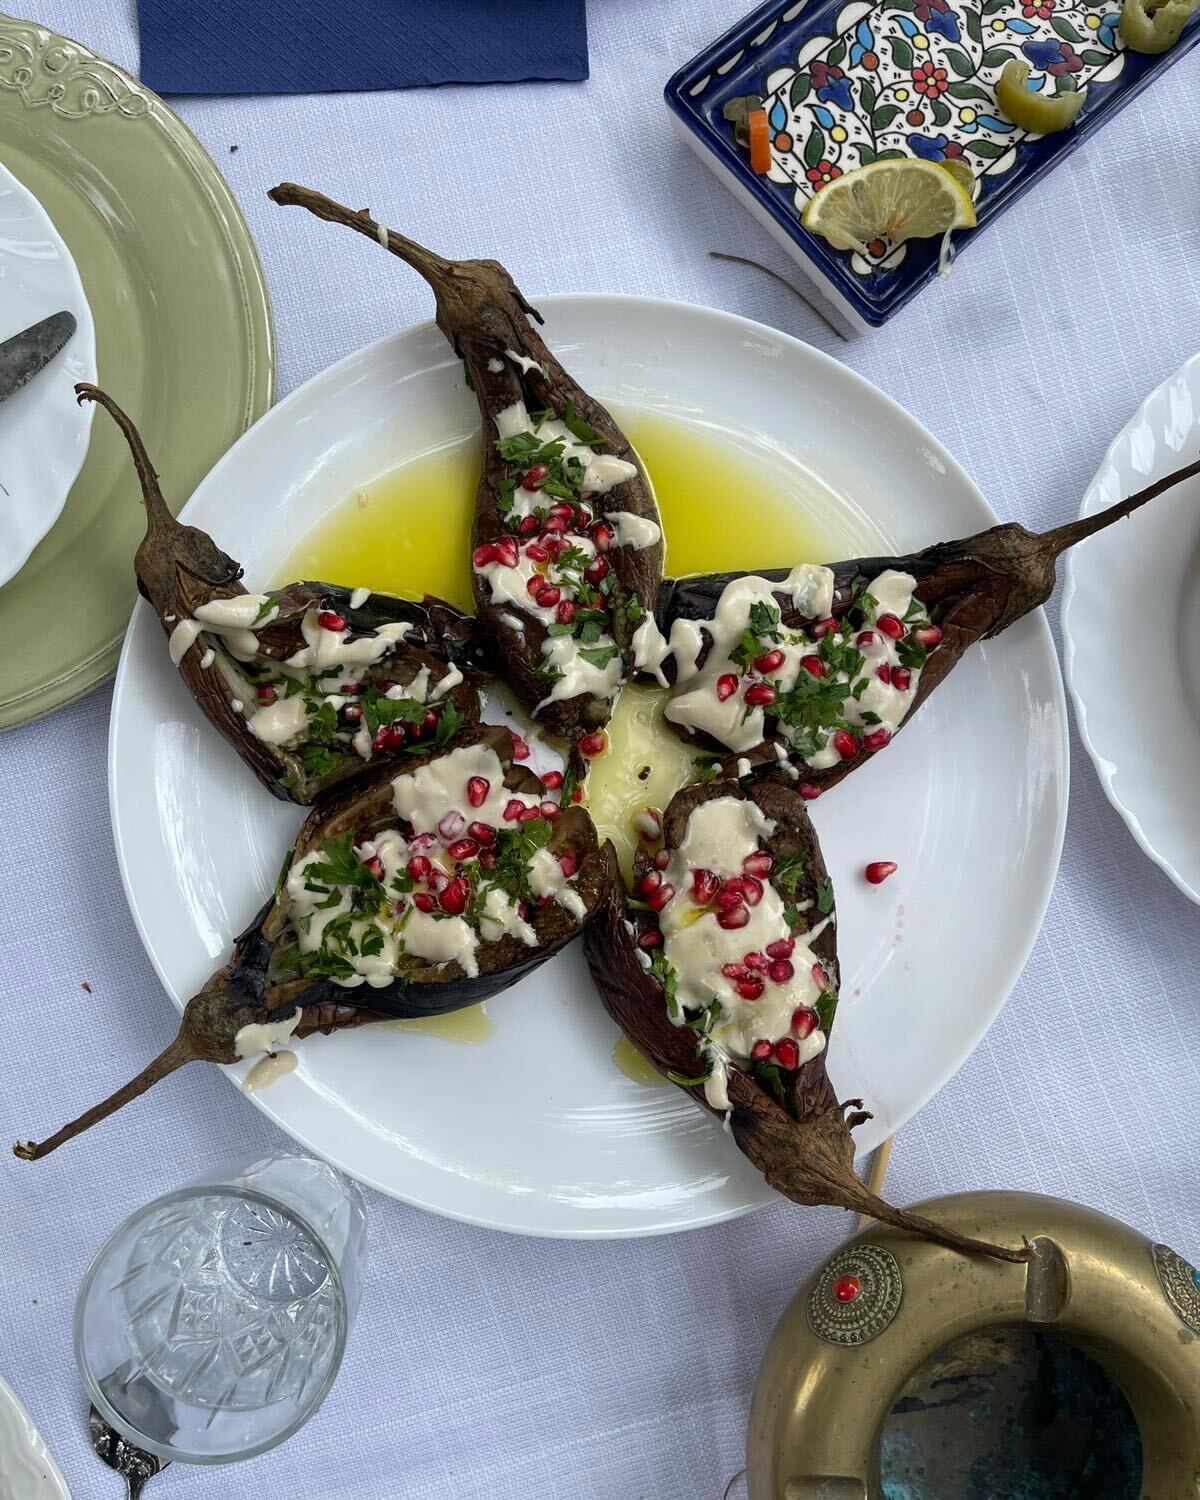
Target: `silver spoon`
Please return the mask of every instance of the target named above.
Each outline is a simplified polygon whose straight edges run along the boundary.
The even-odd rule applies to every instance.
[[[140,1500],[145,1484],[169,1464],[169,1460],[163,1460],[135,1446],[114,1430],[93,1405],[89,1418],[89,1434],[94,1451],[108,1466],[125,1478],[127,1489],[127,1500]]]

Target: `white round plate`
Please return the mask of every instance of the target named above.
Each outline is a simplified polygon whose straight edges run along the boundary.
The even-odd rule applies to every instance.
[[[1157,499],[1138,515],[1136,546],[1120,524],[1086,541],[1070,552],[1062,610],[1066,671],[1081,736],[1109,800],[1122,816],[1137,843],[1193,901],[1200,902],[1200,804],[1196,796],[1196,769],[1200,759],[1200,479],[1193,478]],[[1084,498],[1080,514],[1086,517],[1200,458],[1200,355],[1196,355],[1147,398],[1110,448]],[[1135,633],[1113,629],[1118,610],[1127,617],[1132,607],[1139,623]],[[1157,643],[1154,650],[1137,649],[1144,640]]]
[[[974,652],[886,753],[814,807],[838,895],[844,985],[830,1068],[841,1097],[864,1096],[876,1117],[858,1133],[860,1148],[872,1147],[905,1122],[963,1063],[1007,998],[1036,937],[1058,864],[1066,802],[1065,702],[1049,632],[1040,613]],[[496,1033],[481,1046],[370,1028],[304,1043],[300,1069],[254,1100],[296,1138],[369,1184],[421,1206],[493,1228],[566,1237],[647,1234],[716,1222],[774,1198],[720,1127],[677,1090],[641,1086],[618,1071],[609,1057],[617,1034],[593,991],[578,943],[489,1005]],[[790,456],[797,485],[820,512],[819,532],[845,555],[907,549],[990,526],[995,518],[959,466],[905,411],[834,360],[778,332],[727,314],[645,298],[570,295],[543,299],[548,339],[584,386],[625,409],[651,406]],[[110,791],[116,846],[130,904],[151,958],[177,1004],[197,990],[270,889],[301,813],[269,798],[201,718],[169,663],[159,625],[139,604],[117,674],[110,744]],[[249,580],[269,580],[298,537],[339,499],[406,459],[472,432],[478,420],[458,362],[431,324],[383,340],[326,371],[268,413],[211,472],[182,513],[246,564]],[[867,887],[861,868],[879,857],[898,860],[900,871],[885,887]]]
[[[0,586],[16,575],[60,515],[86,455],[93,416],[93,405],[79,406],[72,391],[76,381],[96,382],[95,336],[91,312],[72,255],[37,199],[5,168],[0,165],[0,343],[59,310],[73,312],[78,327],[66,347],[42,371],[0,405]]]
[[[71,1500],[66,1484],[32,1419],[10,1386],[0,1379],[0,1495],[5,1500]]]

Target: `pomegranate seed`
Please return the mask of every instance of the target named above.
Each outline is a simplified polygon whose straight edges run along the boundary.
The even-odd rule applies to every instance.
[[[592,524],[593,518],[592,512],[583,505],[578,505],[576,513],[577,528],[582,532],[587,532]]]
[[[363,861],[363,866],[367,870],[378,880],[382,880],[385,873],[383,862],[376,855]]]
[[[544,523],[544,533],[560,533],[565,532],[568,526],[568,522],[566,518],[561,516],[548,516]],[[544,534],[543,541],[548,540]]]
[[[537,574],[533,574],[527,581],[526,586],[526,590],[529,595],[536,600],[542,589],[546,587],[546,582],[544,576]]]
[[[445,872],[438,867],[434,867],[430,877],[429,884],[433,892],[437,895],[441,893],[449,883],[449,878]]]
[[[383,753],[389,748],[390,732],[391,726],[381,726],[376,732],[372,741],[372,748],[375,753]]]
[[[532,491],[538,489],[549,474],[549,467],[543,463],[539,463],[530,467],[524,475],[521,482],[522,488]]]
[[[691,899],[696,905],[703,906],[711,904],[720,888],[720,880],[714,872],[706,868],[696,868],[691,872],[692,878],[692,886]]]
[[[884,662],[877,667],[875,675],[880,680],[885,683],[890,683],[892,680],[892,669],[888,663]]]
[[[914,638],[919,644],[928,649],[935,647],[940,643],[943,637],[943,633],[939,626],[931,624],[926,626],[915,628],[912,633]]]
[[[743,980],[749,977],[749,971],[744,963],[728,962],[722,965],[721,973],[731,981]]]
[[[548,821],[554,821],[560,816],[561,808],[557,802],[550,800],[544,800],[539,805],[539,811],[542,818]]]
[[[655,842],[660,838],[662,831],[662,823],[661,816],[656,809],[649,807],[644,807],[634,814],[632,821],[634,827],[638,833],[639,838],[647,842]]]
[[[561,600],[562,595],[559,587],[552,585],[547,585],[542,588],[537,597],[537,604],[543,608],[555,608]]]
[[[754,707],[769,707],[776,701],[776,689],[769,684],[760,682],[753,684],[747,688],[743,696],[747,705]]]
[[[891,742],[892,732],[883,726],[872,730],[864,735],[862,743],[865,749],[870,752],[876,752],[887,746]]]
[[[577,805],[582,804],[584,797],[584,790],[582,786],[577,785],[573,790],[571,796],[571,803]]]
[[[542,816],[539,804],[532,804],[524,807],[520,816],[519,822],[530,822],[538,819]]]
[[[466,908],[470,897],[470,886],[467,880],[457,877],[450,881],[439,897],[439,905],[443,911],[453,915],[461,914]]]
[[[744,955],[743,962],[748,970],[765,973],[769,966],[769,962],[763,953],[756,951],[751,951]]]
[[[760,999],[765,989],[763,981],[757,978],[749,978],[735,982],[735,990],[740,997],[748,1001],[754,1001]]]
[[[635,885],[635,895],[644,898],[660,887],[664,881],[660,872],[652,868],[644,873]]]
[[[530,514],[521,518],[518,528],[518,534],[524,538],[535,534],[539,531],[541,524],[540,519],[535,515]]]
[[[772,1053],[772,1042],[765,1040],[756,1041],[751,1050],[751,1060],[760,1062],[764,1061],[771,1057]]]
[[[409,842],[410,849],[417,852],[423,852],[434,847],[437,841],[434,835],[430,833],[422,833],[412,837]]]
[[[340,686],[339,691],[342,695],[349,696],[356,696],[361,694],[363,690],[363,684],[360,682],[348,682]]]
[[[260,704],[269,705],[275,702],[278,697],[278,692],[274,685],[268,683],[258,686],[256,693],[257,700]]]
[[[757,906],[761,902],[764,889],[762,882],[753,876],[747,875],[741,879],[743,900],[751,907]]]
[[[779,959],[771,962],[767,972],[771,981],[780,984],[788,983],[794,976],[794,966],[788,959]]]
[[[774,858],[768,851],[758,850],[745,857],[742,862],[742,869],[744,874],[762,878],[769,876],[774,868]]]
[[[363,716],[363,711],[360,705],[352,703],[343,705],[339,712],[343,721],[348,724],[356,724],[360,722]]]
[[[482,806],[487,799],[490,789],[490,783],[488,779],[481,776],[473,776],[468,779],[466,790],[469,803],[474,809]]]
[[[396,900],[393,905],[393,913],[398,916],[406,910],[407,902],[406,898],[402,897]]]
[[[877,886],[893,875],[898,867],[894,861],[877,861],[867,865],[864,872],[866,880],[870,883]]]
[[[852,759],[858,753],[859,745],[857,740],[853,734],[845,730],[839,730],[832,737],[833,746],[840,758],[844,760]]]
[[[519,821],[525,809],[525,804],[517,799],[509,799],[502,814],[504,822],[514,822]]]
[[[518,544],[515,538],[507,535],[497,540],[495,547],[497,559],[502,565],[509,567],[516,567],[519,560]]]
[[[902,638],[906,632],[905,627],[901,619],[893,613],[886,613],[878,616],[875,623],[878,630],[891,639],[898,640]]]
[[[838,631],[838,621],[832,617],[826,617],[815,622],[809,629],[809,633],[812,639],[821,640],[832,631]]]
[[[413,905],[418,911],[428,914],[436,909],[437,902],[434,896],[427,892],[419,892],[413,895]]]
[[[425,855],[416,855],[409,859],[406,866],[407,873],[414,882],[422,882],[427,880],[432,870],[432,863]]]
[[[749,908],[740,904],[728,909],[722,909],[718,911],[717,916],[718,925],[725,930],[735,930],[745,927],[750,922],[750,913]]]
[[[792,1032],[801,1039],[805,1039],[816,1029],[818,1018],[812,1009],[805,1007],[799,1007],[793,1012],[790,1023]]]
[[[637,938],[637,946],[644,951],[649,951],[657,948],[663,943],[662,932],[656,928],[649,928]]]
[[[800,667],[814,677],[823,678],[827,675],[824,662],[817,655],[807,655],[801,658]]]
[[[609,550],[615,535],[612,527],[606,521],[601,520],[595,522],[590,528],[589,533],[598,553],[603,554]]]
[[[896,665],[891,671],[891,685],[899,691],[908,691],[911,684],[911,673],[910,669]]]
[[[610,570],[610,565],[606,556],[601,553],[596,556],[587,566],[584,570],[584,579],[593,586],[599,585],[607,576]]]
[[[530,559],[539,563],[544,563],[549,561],[549,553],[546,548],[539,543],[535,542],[530,542],[525,549],[525,555]]]
[[[796,787],[796,790],[801,799],[807,801],[816,800],[821,794],[821,789],[813,784],[804,782],[799,782]]]
[[[497,854],[495,849],[490,846],[481,847],[478,857],[478,862],[481,867],[486,869],[490,869],[495,867],[497,860]]]
[[[479,845],[473,838],[465,837],[450,844],[447,852],[452,860],[459,863],[476,856],[479,851]]]
[[[734,673],[720,675],[716,683],[716,695],[719,701],[724,702],[736,693],[738,686],[738,678]]]
[[[783,651],[777,648],[771,650],[754,660],[753,665],[755,670],[765,675],[777,670],[784,663],[785,655]]]
[[[723,883],[715,898],[716,905],[723,910],[730,909],[741,904],[743,899],[743,880],[739,877],[732,877]]]
[[[873,630],[864,630],[857,635],[855,644],[860,653],[866,653],[872,651],[878,643],[878,638]]]
[[[408,733],[404,725],[397,723],[386,726],[387,732],[387,749],[392,750],[400,750],[407,741]]]
[[[772,1050],[775,1058],[784,1070],[794,1070],[799,1066],[800,1060],[799,1049],[795,1041],[785,1037],[775,1043]]]
[[[437,830],[442,839],[451,840],[457,837],[466,825],[466,819],[463,814],[456,809],[449,809],[437,823]]]
[[[517,761],[524,761],[530,758],[530,746],[523,736],[511,728],[509,732],[513,745],[513,759]]]
[[[606,733],[601,729],[580,737],[577,747],[581,755],[586,758],[596,758],[606,751],[608,742]]]
[[[767,946],[766,953],[772,959],[785,959],[791,957],[795,947],[795,938],[788,936],[774,941]]]
[[[811,971],[813,980],[821,990],[829,988],[829,979],[828,974],[824,967],[819,963],[813,963]]]
[[[832,1288],[833,1294],[836,1300],[847,1303],[856,1299],[860,1295],[861,1287],[859,1279],[851,1274],[844,1274],[836,1279]]]
[[[347,628],[347,622],[343,616],[331,611],[320,611],[317,616],[317,622],[320,628],[332,632],[341,632]]]
[[[556,621],[561,624],[570,624],[574,619],[577,609],[576,603],[572,600],[564,600],[559,603],[556,612]]]
[[[579,866],[579,860],[575,853],[569,850],[559,855],[559,863],[564,875],[569,879],[577,873]]]
[[[548,790],[557,790],[562,786],[564,779],[563,772],[551,770],[544,773],[541,777],[543,787]]]
[[[479,821],[469,823],[467,831],[468,835],[481,845],[489,845],[495,842],[497,837],[496,829],[492,825]]]
[[[652,859],[653,867],[658,870],[665,870],[668,866],[670,862],[670,854],[668,850],[663,849],[656,852]]]
[[[574,515],[574,507],[567,502],[559,500],[554,502],[549,508],[548,515],[551,517],[561,518],[571,520]]]
[[[675,888],[669,883],[663,883],[648,896],[647,903],[655,913],[661,912],[665,907],[675,896]]]
[[[438,711],[430,710],[426,712],[420,727],[422,735],[426,735],[434,731],[438,724],[439,715]],[[392,729],[400,729],[403,733],[403,726],[393,724]]]

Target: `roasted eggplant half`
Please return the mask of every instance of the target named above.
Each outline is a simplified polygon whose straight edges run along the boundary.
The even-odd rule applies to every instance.
[[[602,915],[584,934],[590,970],[608,1011],[639,1051],[701,1106],[726,1119],[737,1145],[778,1192],[800,1204],[842,1206],[960,1249],[1017,1261],[1029,1258],[1028,1248],[1005,1248],[970,1240],[920,1217],[895,1209],[865,1188],[853,1171],[852,1128],[867,1118],[859,1099],[838,1103],[826,1071],[828,1040],[837,1005],[839,979],[834,894],[811,822],[790,781],[772,772],[745,785],[731,778],[687,787],[673,798],[663,818],[661,848],[643,848],[636,856],[632,900],[615,877]]]
[[[483,422],[483,460],[471,543],[476,610],[504,662],[508,681],[532,716],[571,742],[604,726],[619,687],[633,669],[633,632],[656,603],[663,565],[662,531],[652,490],[636,456],[611,415],[572,380],[532,326],[542,318],[525,300],[502,265],[492,260],[449,261],[389,229],[365,212],[349,209],[310,189],[285,182],[269,192],[276,204],[297,205],[376,240],[422,275],[435,293],[438,325],[465,364]]]
[[[1128,515],[1200,470],[1195,464],[1096,514],[1037,535],[1012,522],[962,540],[940,543],[910,556],[869,558],[753,574],[720,574],[665,582],[655,621],[643,621],[637,641],[637,665],[674,689],[665,716],[685,738],[722,756],[726,774],[743,774],[752,767],[786,761],[804,796],[814,797],[886,747],[973,643],[998,634],[1047,600],[1054,588],[1056,561],[1066,549]]]
[[[461,1009],[506,989],[579,935],[607,895],[610,870],[590,819],[582,807],[560,808],[533,773],[514,762],[512,736],[502,727],[463,730],[453,744],[420,750],[399,767],[378,764],[365,776],[327,795],[304,823],[270,897],[235,945],[231,959],[186,1006],[178,1036],[156,1060],[114,1095],[41,1143],[18,1144],[14,1152],[24,1159],[38,1159],[109,1115],[182,1065],[195,1060],[229,1063],[258,1054],[277,1054],[290,1039],[386,1019],[421,1017]]]
[[[134,560],[139,590],[154,609],[168,637],[170,657],[202,711],[274,795],[306,806],[380,757],[391,762],[431,743],[444,744],[464,725],[478,723],[480,703],[473,681],[486,674],[488,654],[474,620],[432,596],[419,603],[319,582],[297,582],[265,594],[250,594],[241,583],[242,569],[201,530],[178,522],[170,513],[136,427],[111,397],[94,386],[79,384],[77,396],[104,406],[126,437],[141,487],[148,528]]]

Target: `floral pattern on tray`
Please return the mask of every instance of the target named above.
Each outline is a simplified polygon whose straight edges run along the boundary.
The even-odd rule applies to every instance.
[[[850,169],[882,159],[915,156],[937,162],[954,156],[969,164],[977,181],[1007,172],[1015,162],[1019,142],[1035,138],[1003,118],[995,106],[995,87],[1004,64],[1013,58],[1030,64],[1030,88],[1051,93],[1116,79],[1126,58],[1117,29],[1120,12],[1112,0],[984,0],[974,3],[951,0],[853,0],[838,12],[834,34],[808,38],[791,66],[776,69],[767,76],[765,101],[772,140],[771,181],[792,185],[797,212],[815,192]],[[891,250],[881,242],[871,246],[872,257],[851,256],[851,265],[860,276],[902,262],[907,246]]]

